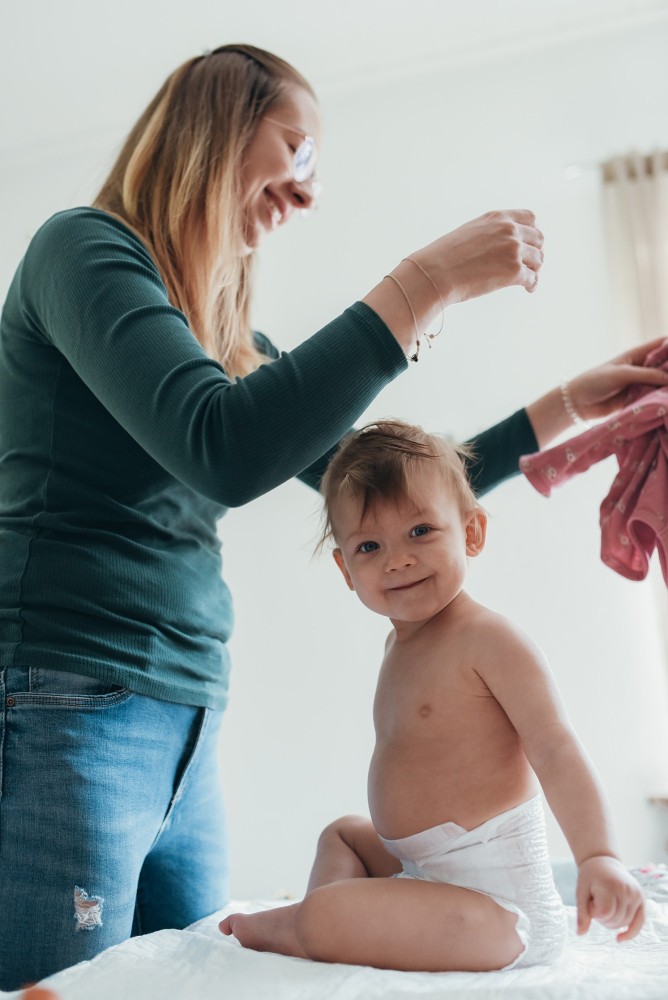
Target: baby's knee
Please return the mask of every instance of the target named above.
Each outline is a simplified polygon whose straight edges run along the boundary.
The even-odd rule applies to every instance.
[[[371,821],[367,818],[359,815],[350,814],[341,817],[335,820],[326,827],[322,832],[319,839],[320,843],[326,843],[334,839],[340,839],[349,844],[354,839],[356,835],[367,830],[372,827]]]

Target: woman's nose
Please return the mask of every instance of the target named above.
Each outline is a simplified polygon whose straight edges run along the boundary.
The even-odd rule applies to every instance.
[[[306,211],[311,210],[315,207],[321,188],[319,182],[314,179],[310,179],[302,182],[293,181],[291,187],[290,195],[291,201],[295,208]]]

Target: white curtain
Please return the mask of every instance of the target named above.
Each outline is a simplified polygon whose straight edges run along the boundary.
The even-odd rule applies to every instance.
[[[604,208],[611,268],[617,332],[621,350],[660,336],[668,336],[668,151],[656,151],[645,156],[635,152],[615,157],[602,164]],[[668,596],[655,553],[650,572],[668,659]]]
[[[668,152],[658,151],[646,156],[635,152],[613,158],[602,165],[604,201],[616,304],[618,332],[622,349],[659,336],[668,336]]]

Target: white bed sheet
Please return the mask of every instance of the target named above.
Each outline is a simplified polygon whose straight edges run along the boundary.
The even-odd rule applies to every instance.
[[[573,932],[575,911],[568,907],[571,932],[565,953],[556,965],[489,973],[411,973],[387,971],[355,966],[331,965],[243,949],[235,940],[222,936],[216,926],[224,914],[238,910],[250,912],[279,903],[236,903],[182,931],[166,930],[130,940],[105,952],[92,961],[79,964],[44,981],[64,1000],[212,1000],[347,1000],[523,1000],[668,1000],[668,904],[649,901],[647,924],[637,939],[619,946],[612,935],[596,924],[585,938],[577,938]],[[18,1000],[19,993],[0,993],[1,998]]]

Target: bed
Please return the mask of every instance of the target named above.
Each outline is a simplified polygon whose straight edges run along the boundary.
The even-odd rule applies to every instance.
[[[569,942],[561,960],[554,965],[491,973],[401,973],[354,966],[330,965],[243,949],[235,940],[222,936],[216,926],[227,912],[251,911],[282,904],[278,902],[232,902],[227,908],[181,931],[167,930],[130,940],[43,982],[65,1000],[211,1000],[219,996],[223,1000],[416,1000],[579,1000],[668,1000],[668,872],[664,871],[654,889],[652,872],[647,875],[648,918],[641,934],[631,942],[617,944],[612,933],[595,924],[585,939],[574,936],[575,909],[567,906],[570,927]],[[561,874],[564,900],[572,889]],[[19,993],[0,993],[3,1000],[18,1000]]]

